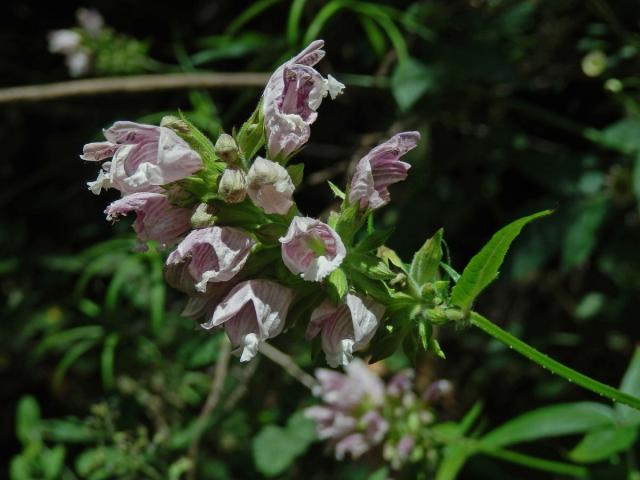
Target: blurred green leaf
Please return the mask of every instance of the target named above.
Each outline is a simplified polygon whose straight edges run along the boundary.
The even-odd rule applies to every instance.
[[[599,428],[611,426],[615,421],[614,410],[605,405],[592,402],[579,402],[553,405],[528,412],[505,423],[485,435],[481,440],[483,444],[492,447],[502,447],[510,445],[539,439],[571,434],[587,432]]]
[[[410,109],[423,95],[436,86],[436,73],[434,69],[413,58],[409,58],[404,61],[400,62],[394,71],[391,80],[391,89],[395,99],[401,109],[405,111]]]
[[[563,241],[562,256],[562,264],[564,269],[568,270],[586,261],[591,254],[597,242],[597,231],[603,222],[608,208],[608,200],[604,197],[600,197],[582,203],[577,206],[571,222],[567,228]]]
[[[626,393],[636,396],[640,396],[640,347],[636,347],[633,355],[620,386],[620,390]],[[616,404],[615,407],[619,417],[623,425],[636,425],[640,424],[640,411],[637,410],[622,404]]]
[[[40,436],[39,426],[40,422],[40,408],[36,399],[32,396],[24,396],[19,401],[16,410],[16,435],[22,444],[26,446],[30,443],[40,441]]]
[[[583,463],[592,463],[604,460],[616,453],[626,450],[632,446],[637,437],[637,431],[636,427],[619,428],[613,427],[605,429],[589,432],[569,453],[569,458],[573,461]]]

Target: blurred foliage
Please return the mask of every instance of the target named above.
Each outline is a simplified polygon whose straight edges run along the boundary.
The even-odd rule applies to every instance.
[[[138,39],[158,71],[269,71],[314,37],[325,38],[328,54],[325,68],[348,85],[346,93],[334,104],[324,105],[304,155],[307,181],[296,194],[310,214],[318,214],[335,200],[323,180],[341,184],[352,161],[392,130],[420,129],[425,139],[406,184],[396,190],[381,227],[396,226],[390,244],[405,260],[442,226],[454,257],[445,261],[458,271],[498,227],[532,211],[555,208],[554,216],[531,225],[514,244],[501,277],[479,302],[478,309],[537,347],[605,382],[617,385],[632,357],[640,328],[634,319],[640,303],[640,95],[640,4],[631,0],[476,0],[381,2],[348,0],[160,3],[143,0],[134,7],[117,2],[69,3],[47,12],[28,2],[9,2],[0,31],[3,86],[67,79],[62,59],[46,52],[46,32],[72,24],[77,6],[97,7],[113,30]],[[356,462],[335,462],[308,435],[308,426],[293,414],[312,401],[307,391],[265,359],[249,366],[231,365],[219,407],[204,423],[196,421],[209,390],[220,338],[199,332],[180,315],[180,297],[163,286],[162,255],[153,250],[132,253],[134,244],[125,221],[113,231],[101,216],[106,200],[92,197],[83,187],[95,170],[77,159],[79,148],[115,119],[134,118],[151,123],[180,108],[198,126],[214,136],[224,126],[240,125],[254,109],[258,89],[239,91],[154,92],[2,107],[0,138],[5,149],[0,175],[4,188],[0,193],[1,388],[0,452],[14,479],[184,478],[193,461],[187,454],[193,439],[202,435],[196,478],[253,478],[261,474],[289,478],[385,478],[378,453]],[[418,383],[448,377],[457,387],[457,402],[450,406],[449,417],[486,438],[515,424],[525,432],[550,423],[564,436],[525,446],[525,451],[546,458],[587,463],[590,479],[637,478],[635,413],[595,403],[590,395],[532,365],[478,332],[439,331],[447,361],[423,354],[417,358]],[[535,472],[485,456],[469,459],[462,478],[562,478],[561,474]],[[276,341],[306,370],[314,367],[306,352],[287,344],[286,335]],[[464,442],[450,445],[450,471],[455,471],[469,455]],[[616,420],[598,424],[582,410],[587,400],[595,413],[615,410]],[[637,394],[637,356],[622,385]],[[407,365],[407,358],[395,354],[383,366],[392,371]],[[426,478],[418,464],[397,475],[402,478]],[[469,418],[463,414],[481,399],[484,407]],[[121,73],[106,62],[102,73]],[[581,429],[566,423],[584,417]]]

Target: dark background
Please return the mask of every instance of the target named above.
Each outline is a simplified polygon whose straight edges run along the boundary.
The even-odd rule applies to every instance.
[[[399,24],[418,75],[402,75],[388,39],[377,54],[353,12],[346,8],[333,16],[320,31],[328,53],[320,68],[348,84],[344,96],[323,104],[309,144],[302,154],[308,181],[296,195],[300,205],[310,216],[325,212],[333,200],[325,183],[309,181],[315,172],[341,186],[349,169],[365,150],[396,130],[419,129],[423,135],[422,147],[410,157],[413,167],[408,182],[392,190],[393,200],[378,222],[397,226],[390,243],[405,260],[442,225],[455,268],[459,270],[499,227],[520,216],[545,208],[557,209],[555,215],[530,226],[514,245],[500,279],[480,300],[476,309],[548,354],[606,383],[618,385],[638,338],[640,220],[638,214],[640,139],[639,101],[640,5],[635,1],[459,1],[387,2],[410,13],[423,32]],[[96,167],[77,158],[83,146],[113,121],[181,109],[198,117],[210,113],[209,134],[241,124],[253,110],[261,89],[189,91],[109,95],[0,106],[0,118],[0,220],[0,376],[0,463],[7,462],[22,449],[14,434],[15,405],[24,394],[36,396],[44,417],[88,416],[92,405],[103,402],[118,412],[126,429],[144,422],[145,400],[123,400],[122,388],[105,389],[100,377],[100,348],[90,349],[53,386],[52,379],[75,340],[46,341],[68,329],[96,323],[121,334],[116,373],[151,383],[159,378],[164,389],[191,369],[206,372],[211,363],[189,363],[198,347],[191,325],[177,316],[183,300],[176,292],[166,291],[166,332],[157,336],[162,361],[141,360],[134,339],[149,323],[144,298],[135,300],[137,272],[132,272],[115,307],[104,300],[120,256],[111,257],[80,291],[77,286],[93,257],[86,250],[112,238],[129,238],[128,221],[111,227],[101,214],[113,193],[95,197],[84,186],[96,176]],[[302,46],[301,38],[291,43],[285,34],[290,2],[277,2],[216,47],[207,38],[221,36],[231,21],[248,8],[241,2],[64,2],[42,7],[33,2],[8,2],[0,21],[0,85],[4,87],[69,80],[62,57],[47,52],[47,32],[73,26],[77,7],[90,6],[99,10],[113,30],[150,43],[149,56],[164,65],[161,70],[269,71]],[[439,333],[447,361],[424,355],[417,366],[422,379],[449,378],[456,386],[456,404],[448,415],[458,419],[477,399],[484,403],[483,417],[491,427],[530,409],[557,402],[594,399],[592,395],[549,374],[474,330],[448,327]],[[264,360],[249,383],[251,393],[238,404],[241,420],[219,428],[234,441],[211,437],[205,447],[211,459],[224,463],[230,479],[255,476],[247,443],[261,425],[283,421],[308,400],[301,388]],[[316,444],[284,478],[345,476],[361,467],[336,463]],[[481,459],[471,463],[464,478],[550,478]],[[248,45],[245,53],[192,67],[184,59],[199,52],[227,48],[231,44]],[[199,402],[169,403],[164,412],[171,422],[181,422],[197,414]],[[585,74],[583,58],[596,50],[607,56],[607,64],[596,77]],[[324,2],[309,1],[303,8],[301,31],[311,24]],[[605,478],[624,478],[625,467],[605,463],[593,468]],[[529,448],[540,456],[565,450],[569,444],[553,441]],[[406,106],[396,100],[401,90],[416,90],[417,100]],[[83,449],[77,445],[68,448],[67,464]],[[357,86],[358,74],[379,86]],[[92,319],[88,313],[86,299],[99,308]],[[362,468],[373,468],[376,459],[366,459]],[[620,80],[623,88],[614,91],[612,79]],[[300,363],[309,365],[301,345]],[[258,43],[241,36],[258,35]]]

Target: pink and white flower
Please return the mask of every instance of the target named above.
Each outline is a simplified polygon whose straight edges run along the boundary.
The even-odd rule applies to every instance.
[[[152,240],[159,242],[160,246],[164,248],[177,242],[190,228],[191,209],[176,207],[170,203],[165,195],[158,193],[141,192],[124,197],[110,204],[105,211],[108,220],[115,220],[132,212],[136,213],[136,219],[132,225],[140,241],[145,242]]]
[[[103,189],[115,188],[126,194],[144,191],[161,191],[160,186],[182,179],[202,169],[202,161],[198,153],[191,149],[188,144],[169,128],[124,121],[119,121],[103,132],[108,141],[91,143],[84,146],[81,158],[88,161],[99,161],[112,156],[112,161],[104,163],[96,181],[88,183],[90,191],[97,194]]]
[[[250,280],[237,284],[216,308],[210,320],[201,326],[208,329],[223,325],[232,344],[241,354],[240,361],[245,362],[250,360],[257,354],[260,343],[276,336],[283,331],[289,307],[293,299],[294,294],[292,290],[269,280]]]
[[[346,255],[346,249],[339,235],[328,225],[318,220],[308,217],[294,217],[285,236],[280,238],[282,257],[285,264],[292,273],[299,275],[305,280],[319,282],[339,267]]]
[[[415,131],[400,133],[374,148],[358,162],[351,184],[349,192],[349,200],[352,204],[358,202],[361,209],[377,209],[387,204],[390,200],[389,185],[399,182],[406,179],[410,165],[398,159],[415,147],[420,139],[420,133]]]
[[[336,306],[328,299],[312,312],[306,335],[307,339],[312,339],[322,332],[322,347],[325,354],[327,363],[332,367],[340,365],[347,365],[352,361],[354,352],[364,349],[373,337],[386,308],[369,298],[363,298],[355,294],[348,293],[343,304]]]
[[[317,39],[296,56],[278,68],[273,74],[268,82],[263,95],[263,107],[268,154],[270,158],[286,158],[299,149],[308,141],[310,134],[310,125],[317,119],[317,111],[324,97],[328,95],[333,99],[343,91],[344,85],[330,75],[325,79],[312,67],[322,59],[325,53],[322,49],[324,42]]]
[[[169,283],[179,289],[189,292],[192,285],[197,292],[206,292],[208,283],[225,282],[233,278],[245,265],[254,241],[242,231],[234,228],[213,226],[192,231],[177,247],[169,256],[166,263],[166,276]]]
[[[319,385],[313,389],[313,394],[322,398],[324,405],[307,408],[304,412],[307,417],[315,421],[317,434],[320,440],[329,440],[333,446],[336,458],[341,460],[349,453],[353,459],[357,458],[382,441],[389,428],[389,424],[380,413],[385,401],[385,392],[384,383],[358,358],[345,367],[346,374],[324,369],[315,370]]]
[[[267,213],[286,214],[293,204],[292,197],[295,187],[287,170],[279,164],[257,156],[247,174],[248,194],[255,205],[260,207]]]

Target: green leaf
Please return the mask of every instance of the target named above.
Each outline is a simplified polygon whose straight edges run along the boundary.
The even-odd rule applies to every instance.
[[[601,140],[604,144],[621,152],[629,154],[631,153],[640,152],[640,119],[634,118],[626,118],[611,125],[602,131]]]
[[[41,430],[43,438],[48,441],[66,443],[88,443],[97,439],[98,432],[88,425],[86,421],[71,417],[64,419],[50,419],[42,420],[41,425]]]
[[[640,396],[640,347],[636,347],[634,354],[626,371],[620,386],[620,390],[626,393],[633,395],[637,397]],[[636,425],[640,424],[640,411],[637,410],[622,404],[616,404],[615,407],[619,419],[623,425]]]
[[[381,228],[375,230],[371,233],[367,234],[356,246],[354,250],[360,252],[367,252],[372,251],[383,245],[393,232],[395,228],[391,227]]]
[[[286,169],[289,174],[294,186],[298,187],[301,183],[303,179],[304,171],[304,164],[300,163],[299,164],[289,165]]]
[[[551,214],[552,210],[545,210],[529,216],[522,218],[511,223],[497,232],[475,257],[474,256],[464,270],[460,279],[452,290],[451,303],[465,310],[469,310],[473,301],[497,276],[506,254],[511,244],[526,224],[538,218]]]
[[[339,234],[345,245],[350,245],[355,234],[361,226],[361,222],[357,219],[359,208],[358,204],[352,204],[354,205],[343,206],[335,225],[335,231]]]
[[[598,198],[584,202],[578,205],[572,220],[564,235],[562,249],[562,266],[566,271],[584,262],[591,254],[596,244],[597,238],[597,231],[603,222],[608,206],[608,202],[606,197],[598,197]]]
[[[27,444],[38,441],[40,437],[39,427],[40,419],[40,409],[36,399],[31,396],[23,396],[18,403],[16,411],[16,435],[22,444],[26,446]]]
[[[54,480],[60,478],[60,474],[63,467],[66,452],[64,446],[58,445],[50,449],[44,449],[40,454],[39,461],[46,480]]]
[[[593,402],[580,402],[576,403],[558,404],[528,412],[507,422],[485,435],[482,439],[482,443],[490,447],[500,447],[539,439],[571,434],[586,432],[596,429],[611,426],[614,422],[614,411],[609,406]]]
[[[452,280],[453,280],[454,284],[458,282],[461,276],[458,272],[454,270],[451,266],[441,261],[440,266],[449,276]]]
[[[252,444],[253,457],[258,471],[268,477],[276,476],[286,471],[298,456],[305,452],[308,447],[315,439],[314,424],[301,413],[297,413],[290,418],[286,428],[282,428],[274,425],[269,425],[262,429],[254,438]]]
[[[264,127],[264,118],[262,110],[262,99],[249,119],[243,124],[236,138],[236,141],[239,147],[243,157],[246,161],[253,159],[265,142]]]
[[[465,443],[458,443],[445,446],[443,457],[435,476],[435,480],[455,480],[468,458],[474,454],[475,450],[472,446]]]
[[[441,243],[443,232],[442,228],[436,232],[434,236],[427,240],[421,248],[414,254],[410,269],[410,274],[417,284],[421,287],[428,282],[434,282],[437,278],[438,270],[443,254]]]
[[[392,93],[401,110],[405,111],[410,109],[426,92],[434,88],[436,81],[436,75],[434,69],[412,58],[409,58],[399,63],[392,75],[391,82],[391,87]]]
[[[377,280],[388,280],[394,278],[395,274],[390,269],[384,261],[371,254],[361,253],[354,250],[348,254],[347,261],[349,266],[372,279]]]
[[[346,198],[346,194],[338,187],[333,183],[333,182],[329,181],[327,183],[335,196],[340,199],[343,200]]]
[[[632,446],[636,439],[637,435],[636,427],[618,428],[613,427],[605,429],[589,432],[569,454],[569,458],[573,461],[583,463],[592,463],[607,459],[614,454],[620,452],[625,451]]]
[[[343,269],[337,268],[328,276],[327,280],[327,284],[329,288],[329,293],[333,302],[335,303],[340,303],[346,294],[349,288],[348,281],[347,277]]]
[[[109,334],[104,343],[101,355],[101,373],[103,385],[105,389],[109,389],[113,387],[114,371],[114,367],[115,349],[119,340],[119,336],[116,332]]]

